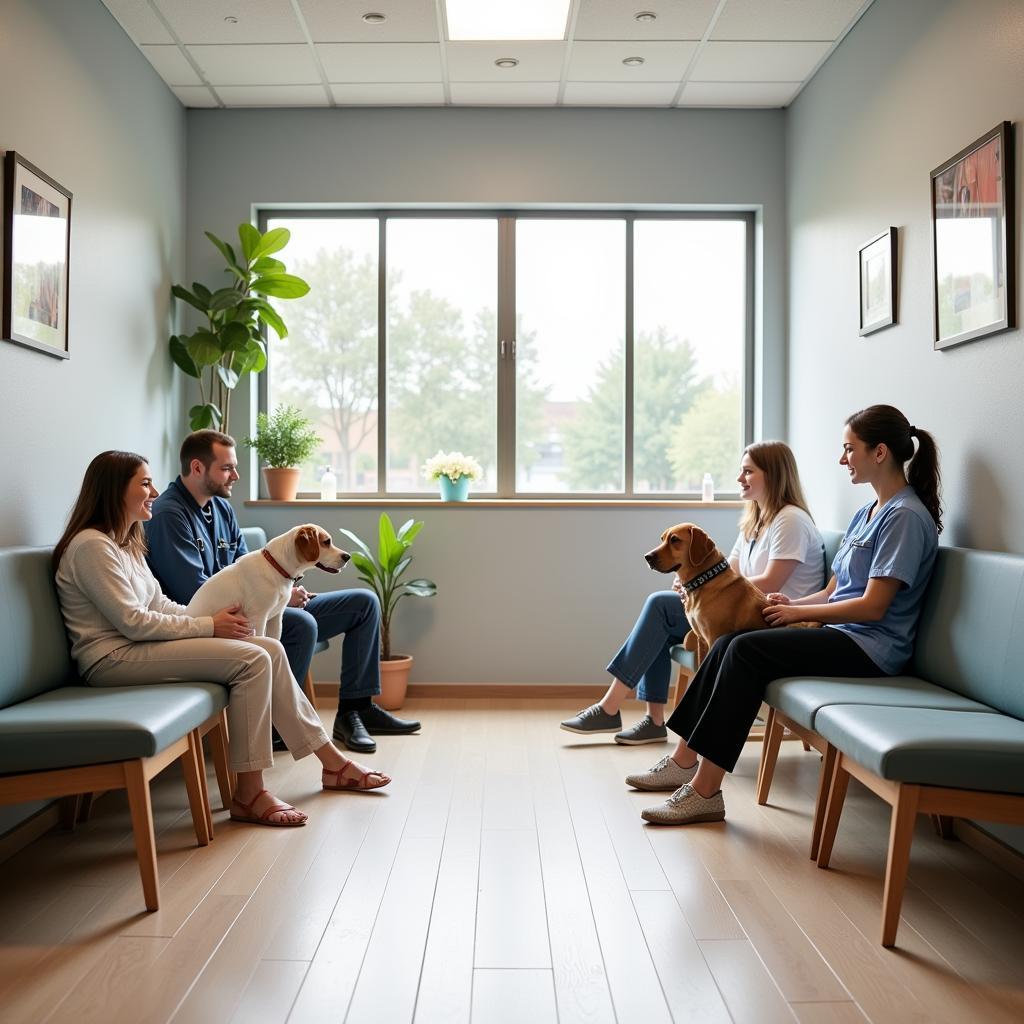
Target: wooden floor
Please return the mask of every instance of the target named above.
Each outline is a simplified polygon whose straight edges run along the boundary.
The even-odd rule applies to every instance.
[[[1024,1021],[1024,885],[957,841],[940,841],[922,820],[914,848],[897,950],[877,945],[888,810],[865,790],[852,784],[830,871],[819,871],[806,855],[819,756],[785,743],[769,807],[757,808],[752,793],[759,747],[751,743],[726,787],[728,822],[676,830],[644,826],[637,812],[658,798],[626,790],[621,777],[654,762],[668,747],[617,748],[608,737],[582,740],[557,729],[558,720],[577,709],[559,701],[412,700],[404,711],[425,721],[419,737],[384,737],[372,762],[394,774],[394,784],[379,794],[319,793],[316,762],[281,758],[271,777],[274,790],[311,813],[305,829],[277,830],[232,824],[219,812],[212,846],[196,849],[181,780],[157,779],[154,791],[163,904],[159,913],[144,914],[126,804],[118,793],[98,800],[92,820],[73,835],[49,833],[0,867],[0,1019],[5,1023],[88,1022],[425,1022],[746,1022],[1016,1022]]]

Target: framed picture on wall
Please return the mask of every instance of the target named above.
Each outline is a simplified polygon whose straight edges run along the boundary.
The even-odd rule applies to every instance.
[[[2,334],[5,339],[60,358],[68,358],[68,300],[70,225],[72,194],[43,172],[13,151],[7,151],[4,168],[4,253]]]
[[[943,349],[1015,327],[1014,196],[1014,175],[1011,122],[1003,122],[931,172],[931,194],[934,290],[935,349]]]
[[[867,335],[897,322],[897,227],[889,227],[886,231],[867,242],[859,249],[859,269],[860,279],[859,290],[860,308],[859,331],[860,336]]]

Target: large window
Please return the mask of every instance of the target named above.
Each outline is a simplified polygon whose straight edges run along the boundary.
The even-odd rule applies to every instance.
[[[751,218],[747,214],[310,212],[263,215],[261,228],[287,227],[293,236],[283,258],[312,287],[305,298],[280,304],[291,334],[272,343],[262,405],[294,404],[313,420],[325,443],[304,469],[300,492],[315,494],[325,464],[334,467],[341,494],[406,495],[435,492],[420,467],[436,450],[458,450],[477,458],[486,471],[475,492],[500,496],[693,496],[709,471],[720,494],[733,492],[739,453],[749,434],[749,369],[751,353]]]

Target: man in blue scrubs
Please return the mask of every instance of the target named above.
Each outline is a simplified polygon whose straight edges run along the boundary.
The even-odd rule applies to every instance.
[[[215,573],[248,552],[230,502],[232,485],[239,479],[234,441],[230,436],[214,430],[200,430],[187,436],[180,451],[181,473],[154,502],[152,520],[144,524],[149,548],[147,559],[166,596],[186,605],[201,585]],[[374,734],[407,734],[420,730],[420,722],[400,719],[373,703],[371,697],[380,693],[379,647],[380,637],[380,608],[375,594],[366,589],[350,589],[315,595],[296,585],[284,614],[281,639],[296,681],[305,679],[317,640],[344,634],[339,694],[339,708],[333,731],[333,738],[359,754],[375,752]]]

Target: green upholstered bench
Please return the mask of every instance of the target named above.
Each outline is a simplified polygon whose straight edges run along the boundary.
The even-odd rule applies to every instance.
[[[127,791],[146,907],[158,910],[159,890],[149,781],[173,761],[181,761],[198,844],[207,845],[212,837],[212,820],[202,760],[202,736],[209,732],[223,797],[230,800],[230,777],[227,770],[226,688],[204,683],[91,688],[81,682],[71,660],[50,566],[51,548],[10,548],[0,550],[0,761],[0,804],[66,797],[64,820],[74,822],[79,796],[121,787]]]

